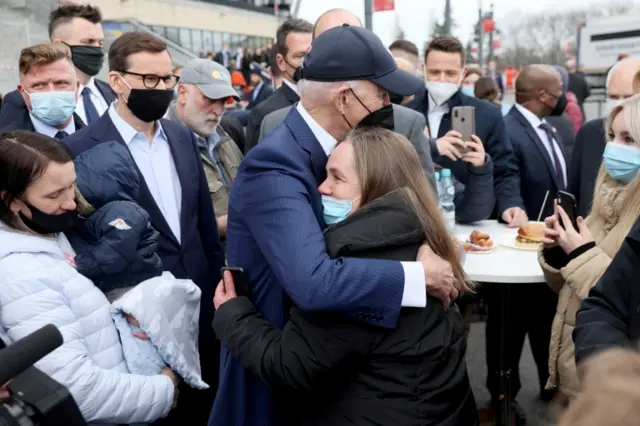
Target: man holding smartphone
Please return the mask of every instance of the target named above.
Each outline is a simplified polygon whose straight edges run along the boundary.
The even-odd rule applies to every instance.
[[[510,142],[506,134],[502,115],[499,109],[487,103],[465,95],[460,92],[460,86],[466,72],[464,49],[459,40],[452,36],[435,37],[430,43],[425,54],[425,75],[426,89],[416,95],[415,99],[404,105],[421,113],[425,116],[431,137],[431,153],[435,163],[442,167],[451,169],[455,178],[465,186],[465,192],[471,192],[479,174],[484,175],[487,171],[481,169],[490,163],[493,186],[489,192],[477,193],[477,203],[493,203],[488,215],[468,214],[471,219],[478,220],[487,219],[496,205],[498,217],[512,227],[518,227],[528,221],[520,193],[518,164],[515,160]],[[476,116],[482,118],[476,124],[475,134],[487,155],[484,163],[480,163],[477,156],[463,152],[472,148],[476,154],[480,152],[473,140],[463,140],[462,136],[453,126],[453,109],[457,107],[474,107]]]

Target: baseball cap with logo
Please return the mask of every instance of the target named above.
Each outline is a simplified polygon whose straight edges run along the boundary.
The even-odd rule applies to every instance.
[[[187,84],[194,84],[200,89],[207,98],[217,100],[232,97],[239,101],[239,95],[234,89],[231,83],[231,76],[228,70],[223,66],[209,59],[197,58],[189,61],[183,67],[180,79],[180,83]]]
[[[312,43],[306,55],[302,66],[298,73],[302,79],[315,81],[332,82],[354,80],[368,80],[389,92],[404,96],[411,96],[425,86],[423,80],[399,68],[389,51],[375,34],[369,30],[344,24],[343,26],[332,28],[319,35]]]

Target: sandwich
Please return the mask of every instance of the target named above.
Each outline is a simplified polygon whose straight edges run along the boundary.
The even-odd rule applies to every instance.
[[[524,248],[535,249],[542,243],[542,239],[544,234],[545,226],[543,223],[527,223],[518,229],[518,235],[515,240],[515,246],[520,248]]]

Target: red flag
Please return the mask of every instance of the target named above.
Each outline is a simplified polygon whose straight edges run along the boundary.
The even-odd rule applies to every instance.
[[[494,31],[495,31],[495,23],[493,19],[491,18],[484,18],[483,23],[483,32],[486,33],[490,33]]]
[[[373,8],[374,12],[391,11],[395,9],[395,7],[394,0],[374,0],[374,4]]]

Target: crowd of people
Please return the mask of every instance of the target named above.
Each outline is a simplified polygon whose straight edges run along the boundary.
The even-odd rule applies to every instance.
[[[165,41],[149,33],[125,32],[104,52],[101,10],[89,5],[62,5],[50,14],[50,43],[24,47],[18,59],[20,85],[3,98],[0,121],[0,340],[8,346],[47,324],[58,326],[65,343],[35,365],[68,388],[89,424],[126,424],[238,426],[303,425],[479,425],[478,408],[470,385],[465,360],[469,308],[479,296],[487,301],[487,384],[494,412],[503,403],[499,364],[500,304],[511,304],[508,368],[512,402],[518,426],[527,422],[515,399],[521,386],[518,368],[525,337],[529,338],[538,373],[541,400],[563,408],[559,425],[635,424],[639,357],[632,344],[640,335],[637,314],[640,295],[633,285],[640,252],[640,57],[621,58],[607,73],[607,116],[584,123],[583,104],[590,90],[572,57],[564,65],[530,64],[515,79],[515,104],[504,104],[505,84],[494,59],[483,69],[468,65],[461,41],[449,35],[430,39],[423,56],[413,43],[401,39],[387,47],[347,9],[329,9],[314,23],[289,18],[278,28],[273,46],[205,53],[183,64],[174,64]],[[514,229],[538,219],[546,225],[538,258],[547,283],[515,285],[508,300],[491,285],[473,282],[464,271],[464,250],[451,234],[439,207],[437,171],[450,169],[454,183],[455,221],[466,224],[493,218]],[[475,133],[467,139],[453,128],[452,109],[471,106],[475,112]],[[556,202],[557,191],[569,192],[576,198],[577,219]],[[95,78],[107,59],[109,81]],[[11,398],[11,385],[2,384],[0,399]]]

